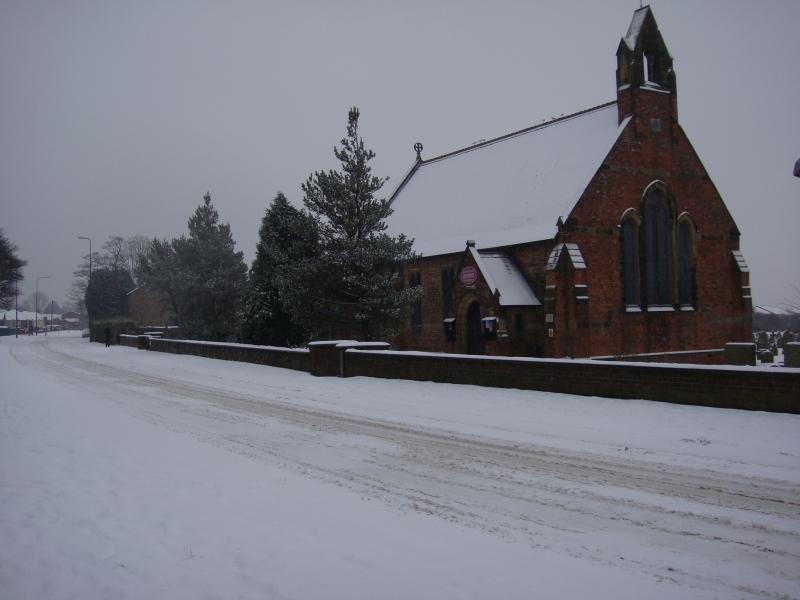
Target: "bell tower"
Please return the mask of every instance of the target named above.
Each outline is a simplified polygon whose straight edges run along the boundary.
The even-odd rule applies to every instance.
[[[645,6],[635,11],[626,35],[621,39],[616,53],[617,61],[616,77],[619,121],[631,115],[638,119],[645,116],[652,118],[668,118],[677,123],[677,94],[675,73],[673,69],[673,61],[659,30],[650,6]],[[661,114],[655,115],[646,114],[654,111]]]

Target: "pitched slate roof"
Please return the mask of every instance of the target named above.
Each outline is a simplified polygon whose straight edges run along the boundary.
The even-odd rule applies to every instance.
[[[404,233],[415,240],[414,249],[424,255],[435,255],[461,251],[467,239],[475,240],[477,247],[484,249],[553,238],[557,232],[558,217],[566,219],[629,120],[619,123],[616,102],[611,102],[585,111],[513,133],[428,160],[418,161],[389,199],[394,212],[387,221],[390,234]]]

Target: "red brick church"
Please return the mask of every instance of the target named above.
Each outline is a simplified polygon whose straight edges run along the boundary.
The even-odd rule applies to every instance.
[[[418,145],[416,162],[390,198],[394,212],[389,219],[389,231],[415,237],[415,250],[423,256],[403,270],[404,283],[424,287],[424,299],[411,307],[395,345],[402,349],[543,357],[627,355],[722,348],[729,341],[750,341],[752,312],[748,268],[739,250],[739,230],[678,120],[676,82],[673,62],[649,6],[635,11],[630,27],[618,45],[615,101],[430,159],[422,159]]]

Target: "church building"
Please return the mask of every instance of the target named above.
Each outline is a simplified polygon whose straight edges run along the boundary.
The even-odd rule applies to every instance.
[[[722,348],[727,342],[751,340],[752,312],[748,267],[739,249],[739,230],[678,120],[676,78],[673,62],[649,6],[637,10],[617,50],[616,97],[614,101],[433,158],[423,159],[419,143],[416,162],[389,199],[394,212],[388,220],[390,234],[402,232],[415,239],[414,249],[422,256],[402,271],[404,285],[423,287],[423,299],[411,306],[394,345],[400,349],[516,356],[565,357],[621,356]]]

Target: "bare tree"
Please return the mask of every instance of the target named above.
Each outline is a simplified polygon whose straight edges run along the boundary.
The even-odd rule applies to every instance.
[[[124,238],[120,236],[111,236],[107,241],[103,243],[101,252],[98,261],[94,263],[94,268],[104,268],[112,271],[127,270],[126,242]]]
[[[30,293],[24,300],[20,301],[20,308],[25,310],[34,311],[38,305],[39,312],[44,312],[43,309],[45,306],[49,310],[51,298],[44,292],[40,290],[37,292]]]
[[[128,274],[134,282],[138,280],[135,275],[139,258],[145,253],[149,244],[149,239],[141,235],[136,235],[126,238],[119,236],[111,236],[103,244],[100,251],[92,252],[91,263],[93,271],[105,270],[115,273],[122,271]],[[75,278],[66,298],[76,307],[81,314],[86,314],[85,299],[89,281],[90,259],[88,253],[82,256],[82,261],[73,274]]]
[[[125,251],[127,263],[127,268],[135,284],[140,284],[139,264],[141,259],[146,256],[150,245],[150,239],[142,235],[129,236],[125,241]]]

